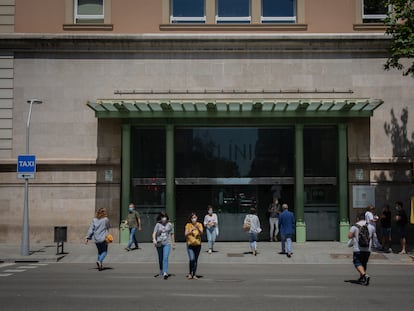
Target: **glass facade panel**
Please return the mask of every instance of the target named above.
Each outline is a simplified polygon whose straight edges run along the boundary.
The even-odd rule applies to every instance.
[[[186,178],[195,177],[219,178],[228,177],[266,177],[275,176],[280,177],[293,176],[293,130],[288,128],[273,129],[269,128],[182,128],[176,130],[175,145],[175,169],[176,177]]]
[[[337,130],[333,126],[328,128],[304,128],[304,173],[305,177],[332,177],[337,176]]]
[[[131,178],[145,178],[150,180],[153,178],[165,178],[165,175],[166,137],[164,129],[149,129],[134,127],[131,131],[131,137],[132,141],[131,146],[131,157],[132,167]]]

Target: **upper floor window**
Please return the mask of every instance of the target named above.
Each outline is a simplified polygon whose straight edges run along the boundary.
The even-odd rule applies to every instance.
[[[171,0],[171,14],[170,19],[171,23],[205,23],[206,19],[205,12],[205,0]]]
[[[296,0],[262,0],[262,10],[261,23],[296,23]]]
[[[250,0],[217,0],[216,7],[216,23],[250,23],[251,21],[250,4]]]
[[[387,14],[390,8],[389,7],[389,0],[363,0],[363,14],[362,18],[364,23],[376,23],[383,22],[383,21],[387,16]]]
[[[104,0],[75,0],[74,9],[74,14],[75,24],[84,23],[104,23]]]

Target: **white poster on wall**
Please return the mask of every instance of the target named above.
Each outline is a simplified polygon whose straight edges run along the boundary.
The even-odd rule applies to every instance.
[[[369,205],[371,205],[375,206],[375,186],[369,185],[354,185],[353,188],[353,208],[365,208]]]

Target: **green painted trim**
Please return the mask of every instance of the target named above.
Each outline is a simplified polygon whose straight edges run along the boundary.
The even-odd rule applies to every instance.
[[[373,111],[323,111],[261,111],[158,111],[154,112],[136,111],[107,111],[97,110],[93,108],[95,111],[95,116],[98,118],[123,118],[150,119],[157,118],[180,119],[178,118],[187,119],[218,118],[222,118],[233,119],[237,118],[242,119],[255,118],[259,119],[260,118],[348,118],[371,117],[373,116]]]
[[[303,222],[296,222],[296,242],[299,243],[305,243],[306,241],[306,224]]]
[[[348,233],[350,229],[350,225],[349,222],[342,222],[342,220],[339,224],[340,237],[339,239],[341,243],[347,243],[348,239]]]
[[[169,216],[170,220],[175,224],[176,219],[175,196],[175,173],[174,166],[175,168],[174,157],[175,150],[174,147],[174,126],[169,123],[166,127],[166,211]]]
[[[304,223],[304,159],[303,140],[303,136],[304,124],[296,124],[295,127],[295,212],[296,218],[298,223]]]
[[[122,125],[122,157],[121,168],[122,172],[121,183],[121,200],[120,213],[121,217],[120,222],[126,218],[127,208],[130,202],[131,196],[131,173],[130,175],[131,167],[131,126],[126,124]],[[128,243],[128,239],[124,233],[120,233],[120,243]]]
[[[339,215],[339,221],[342,223],[346,223],[349,221],[348,210],[348,167],[347,144],[347,125],[341,122],[338,126],[338,181]]]

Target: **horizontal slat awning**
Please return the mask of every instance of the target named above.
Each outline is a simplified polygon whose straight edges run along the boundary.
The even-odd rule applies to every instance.
[[[155,100],[109,100],[105,99],[87,103],[88,106],[95,111],[96,117],[101,118],[204,118],[213,118],[222,117],[227,118],[294,117],[368,117],[373,116],[373,111],[381,105],[383,101],[379,99],[318,99],[258,100]]]

